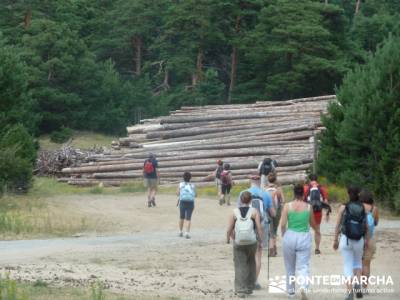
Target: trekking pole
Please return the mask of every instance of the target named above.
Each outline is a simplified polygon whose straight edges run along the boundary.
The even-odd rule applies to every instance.
[[[268,225],[269,232],[268,230],[269,235],[268,233],[267,248],[267,272],[268,286],[270,283],[269,271],[270,267],[270,246],[269,248],[270,242],[270,222]]]

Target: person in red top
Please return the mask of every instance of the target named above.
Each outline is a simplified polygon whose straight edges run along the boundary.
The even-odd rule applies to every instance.
[[[314,218],[316,223],[314,238],[315,238],[315,254],[321,254],[319,247],[320,247],[321,237],[320,226],[322,219],[322,210],[325,208],[329,210],[326,216],[326,220],[329,220],[330,207],[328,203],[328,193],[325,187],[319,184],[317,180],[317,175],[311,174],[309,177],[309,183],[304,186],[304,200],[312,205],[313,209]]]

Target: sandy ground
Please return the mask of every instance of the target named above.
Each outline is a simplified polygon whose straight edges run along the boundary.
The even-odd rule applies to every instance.
[[[83,195],[85,196],[61,197],[52,199],[56,205],[63,205],[95,220],[100,232],[85,233],[80,236],[62,239],[40,240],[0,241],[0,272],[10,272],[11,277],[24,281],[35,281],[39,279],[56,286],[88,286],[91,282],[101,281],[111,290],[128,295],[161,297],[170,296],[186,299],[228,299],[235,298],[233,291],[234,274],[233,269],[232,246],[225,243],[225,234],[228,216],[231,212],[232,207],[219,207],[216,201],[211,199],[198,199],[193,216],[192,239],[179,238],[177,229],[178,213],[176,206],[176,197],[169,195],[158,196],[158,208],[145,208],[143,196],[131,196]],[[380,284],[373,287],[381,289],[378,294],[370,294],[365,298],[378,299],[400,299],[400,232],[400,221],[382,220],[378,228],[377,254],[372,266],[372,273],[379,276],[390,275],[395,285]],[[323,239],[321,249],[322,255],[317,256],[313,255],[311,261],[311,270],[313,275],[342,274],[342,259],[339,253],[332,250],[333,227],[334,218],[329,222],[322,225]],[[277,290],[272,287],[268,288],[267,259],[265,254],[259,281],[264,289],[254,292],[250,299],[287,299],[286,295],[281,293],[270,293]],[[309,299],[343,299],[342,286],[315,284]],[[279,256],[270,259],[269,277],[279,283],[281,276],[285,275],[281,247],[278,248]],[[334,289],[335,293],[329,293],[326,289]]]

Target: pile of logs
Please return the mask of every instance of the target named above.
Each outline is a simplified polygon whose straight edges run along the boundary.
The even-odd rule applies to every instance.
[[[93,155],[97,157],[100,154],[104,154],[104,148],[94,148],[86,150],[85,151],[72,147],[70,143],[65,143],[60,149],[56,150],[39,150],[38,155],[33,173],[39,176],[62,176],[62,169],[69,167],[75,167],[90,161]]]
[[[76,185],[93,185],[98,184],[119,186],[125,182],[142,178],[144,161],[150,153],[155,154],[159,162],[159,168],[161,175],[161,183],[175,183],[181,180],[183,171],[190,171],[194,182],[204,182],[212,180],[208,175],[216,169],[216,161],[220,159],[230,164],[234,180],[239,181],[245,180],[249,174],[256,172],[258,164],[266,157],[276,159],[279,165],[277,169],[280,183],[286,184],[304,179],[314,160],[316,153],[316,134],[322,130],[321,115],[327,112],[328,104],[336,99],[334,95],[283,101],[264,101],[251,104],[225,105],[211,105],[199,107],[184,107],[171,113],[166,117],[143,120],[140,124],[127,128],[128,136],[112,142],[113,152],[107,155],[91,156],[91,162],[83,163],[76,167],[65,168],[61,171],[66,176],[60,180]]]

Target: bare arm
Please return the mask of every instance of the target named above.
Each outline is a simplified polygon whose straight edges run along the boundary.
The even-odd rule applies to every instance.
[[[368,222],[365,222],[365,230],[366,234],[365,237],[365,241],[364,246],[366,250],[369,247],[370,235],[369,229]]]
[[[276,212],[274,207],[270,207],[268,210],[271,217],[275,217],[276,216]]]
[[[285,204],[282,211],[280,223],[281,229],[281,233],[283,237],[286,231],[288,218],[288,204]]]
[[[256,211],[253,216],[253,217],[255,221],[256,228],[257,234],[260,240],[259,242],[261,243],[263,240],[264,239],[263,235],[262,226],[261,228],[260,214]]]
[[[279,187],[277,191],[278,193],[278,199],[282,202],[280,203],[285,203],[284,195],[283,191],[281,187]]]
[[[180,194],[180,188],[179,184],[176,191],[176,194],[179,198]]]
[[[233,234],[235,222],[235,216],[232,214],[229,219],[228,224],[228,225],[226,240],[229,245],[231,237],[233,237]]]
[[[340,227],[342,218],[345,208],[344,204],[343,206],[342,204],[339,209],[339,210],[336,222],[335,229],[334,243],[333,246],[334,250],[338,250],[339,240]]]
[[[376,208],[375,206],[373,211],[374,221],[374,225],[377,226],[379,222],[379,214],[377,206]]]

